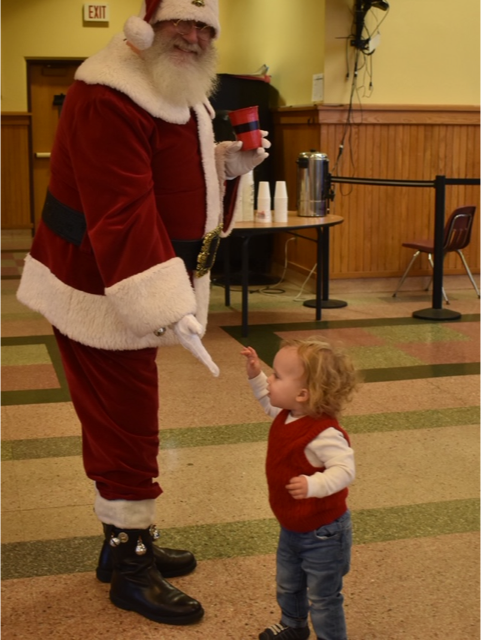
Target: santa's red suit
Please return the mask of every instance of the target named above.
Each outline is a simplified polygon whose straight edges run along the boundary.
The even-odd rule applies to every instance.
[[[139,17],[128,18],[123,33],[80,66],[64,103],[51,158],[51,178],[42,218],[26,261],[18,293],[19,301],[43,315],[53,324],[74,407],[82,425],[82,450],[85,469],[96,487],[95,512],[103,524],[105,536],[96,573],[100,580],[111,583],[110,600],[117,606],[167,624],[189,624],[200,619],[204,612],[199,602],[172,586],[164,578],[189,573],[197,564],[192,552],[154,546],[155,500],[161,492],[157,479],[158,430],[158,385],[156,359],[157,347],[181,342],[216,375],[219,371],[200,341],[206,327],[209,298],[208,243],[216,236],[230,233],[238,178],[267,157],[263,149],[241,152],[241,142],[215,143],[212,126],[213,111],[206,97],[198,103],[166,98],[152,80],[143,51],[160,42],[171,52],[200,56],[219,33],[217,0],[145,0]]]
[[[207,100],[191,109],[175,107],[158,95],[148,80],[142,60],[126,44],[122,33],[117,35],[107,47],[81,64],[64,103],[51,158],[51,179],[49,187],[49,211],[38,227],[17,295],[20,301],[44,315],[56,329],[72,396],[84,433],[84,466],[97,487],[96,513],[103,522],[126,522],[120,503],[105,504],[113,500],[144,501],[134,506],[140,514],[127,524],[146,524],[154,518],[152,501],[160,492],[158,484],[151,479],[157,476],[156,457],[158,438],[155,348],[177,342],[175,334],[169,327],[188,314],[194,314],[205,330],[209,298],[209,274],[194,278],[174,249],[172,241],[198,240],[222,223],[224,236],[230,231],[234,197],[225,198],[226,189],[234,195],[236,180],[226,181],[224,163],[225,144],[215,145],[212,126],[213,111]],[[65,338],[75,342],[74,348],[86,353],[81,369],[67,357],[73,346]],[[125,354],[134,360],[132,377],[119,374]],[[149,383],[134,384],[140,372],[150,372]],[[120,405],[119,416],[112,416],[111,405]],[[167,332],[159,337],[153,333],[164,326]],[[92,361],[95,353],[95,365],[89,373],[85,369]],[[119,446],[119,427],[124,435]],[[80,233],[83,218],[86,231]],[[122,383],[126,393],[118,392]]]
[[[65,335],[86,345],[106,349],[136,349],[173,342],[171,331],[160,339],[152,333],[158,328],[170,325],[188,313],[193,313],[205,328],[209,295],[209,275],[191,280],[181,259],[176,256],[170,240],[197,240],[223,222],[226,235],[233,217],[223,220],[224,179],[221,144],[215,148],[211,120],[214,114],[207,101],[193,109],[173,107],[153,92],[147,82],[142,82],[142,60],[126,46],[121,33],[103,50],[81,65],[65,100],[51,157],[50,194],[64,205],[85,216],[87,230],[79,247],[67,242],[41,222],[26,267],[19,293],[20,300],[40,312]]]

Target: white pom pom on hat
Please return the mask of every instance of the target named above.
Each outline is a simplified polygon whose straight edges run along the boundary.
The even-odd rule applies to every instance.
[[[124,33],[129,43],[139,50],[146,50],[152,45],[154,37],[154,30],[150,24],[139,17],[135,16],[131,16],[127,20],[124,26]]]
[[[216,39],[219,35],[220,31],[218,4],[218,0],[144,0],[141,11],[139,16],[132,16],[128,18],[124,26],[124,33],[129,43],[139,50],[146,50],[153,44],[154,32],[152,25],[159,21],[180,19],[185,20],[193,20],[205,23],[214,28]]]

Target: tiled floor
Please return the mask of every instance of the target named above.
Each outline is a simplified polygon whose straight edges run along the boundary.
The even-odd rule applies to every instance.
[[[269,369],[280,336],[321,334],[345,346],[363,373],[364,384],[343,418],[356,452],[357,478],[349,493],[354,525],[353,567],[345,582],[346,612],[350,640],[477,640],[479,631],[479,301],[466,277],[446,277],[445,282],[452,308],[463,315],[455,322],[429,322],[412,318],[412,311],[431,307],[431,297],[416,279],[409,279],[396,299],[391,297],[396,281],[332,281],[331,296],[349,302],[346,308],[324,310],[322,323],[314,323],[314,310],[297,301],[298,285],[282,283],[283,295],[265,294],[256,286],[250,295],[250,337],[240,338],[240,293],[232,293],[232,308],[223,306],[223,289],[213,286],[210,322],[204,343],[222,371],[216,380],[180,346],[161,350],[158,357],[161,385],[161,428],[160,481],[165,493],[158,501],[157,522],[165,545],[192,548],[200,561],[194,574],[171,581],[203,602],[207,615],[198,625],[178,628],[157,624],[110,605],[107,585],[96,582],[94,571],[102,533],[92,510],[93,488],[82,472],[78,421],[72,409],[50,325],[15,301],[15,290],[29,236],[4,232],[2,248],[2,639],[90,640],[107,639],[252,640],[266,626],[278,621],[274,580],[277,527],[267,503],[263,461],[269,421],[252,398],[239,352],[242,344],[253,344]]]

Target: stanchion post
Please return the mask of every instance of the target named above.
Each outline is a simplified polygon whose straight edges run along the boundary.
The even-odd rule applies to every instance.
[[[442,309],[443,298],[442,294],[443,282],[443,262],[444,256],[443,252],[444,238],[445,212],[446,190],[446,177],[441,175],[436,176],[434,185],[435,191],[435,208],[434,231],[434,255],[433,282],[432,309]]]
[[[426,320],[435,321],[447,321],[461,319],[461,314],[455,311],[446,309],[442,307],[443,297],[442,298],[443,276],[443,260],[444,256],[443,249],[444,242],[445,208],[445,198],[446,176],[437,176],[434,183],[435,191],[435,210],[434,233],[434,257],[433,286],[432,307],[413,312],[413,317]]]

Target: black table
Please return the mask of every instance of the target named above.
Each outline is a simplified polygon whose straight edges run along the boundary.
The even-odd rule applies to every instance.
[[[237,236],[243,239],[241,251],[242,323],[242,337],[248,337],[248,297],[249,263],[249,241],[252,236],[282,232],[293,232],[314,227],[317,231],[317,265],[315,317],[316,321],[321,320],[323,296],[328,300],[329,276],[329,231],[330,227],[343,223],[343,217],[331,214],[323,217],[299,217],[296,212],[289,212],[287,223],[273,221],[269,223],[255,221],[251,222],[237,221],[230,235],[223,240],[225,248],[224,275],[225,283],[225,305],[230,307],[230,261],[229,250],[230,238]]]

